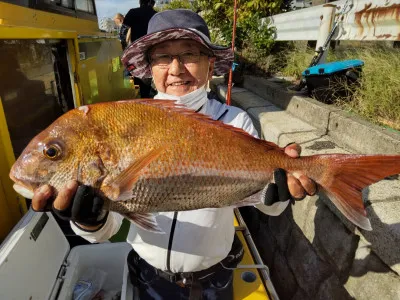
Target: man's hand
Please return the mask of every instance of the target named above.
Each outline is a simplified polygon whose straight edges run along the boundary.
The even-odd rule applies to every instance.
[[[291,173],[287,173],[287,185],[289,189],[290,194],[295,200],[299,200],[303,199],[307,195],[313,195],[317,192],[317,187],[315,182],[301,172],[295,172]],[[300,156],[301,152],[301,147],[296,143],[288,145],[285,149],[285,153],[292,158],[296,158]]]
[[[269,183],[263,193],[263,203],[255,205],[259,210],[265,214],[272,216],[278,216],[283,212],[290,203],[294,203],[293,200],[302,200],[306,195],[315,195],[317,188],[316,183],[302,173],[288,173],[284,170],[279,168],[274,170],[273,178],[273,182]],[[296,144],[292,144],[285,147],[285,153],[289,156],[295,158],[299,157],[302,148]]]
[[[79,226],[86,230],[94,231],[102,226],[106,219],[107,213],[102,210],[103,204],[103,199],[95,195],[93,189],[87,186],[82,185],[78,187],[78,183],[75,181],[69,181],[63,189],[60,190],[56,198],[52,204],[52,209],[55,214],[62,219],[74,221]],[[44,211],[48,205],[49,200],[53,194],[52,188],[48,185],[44,185],[35,191],[32,201],[32,209],[36,211]]]

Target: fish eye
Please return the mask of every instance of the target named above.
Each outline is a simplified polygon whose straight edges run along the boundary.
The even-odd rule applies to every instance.
[[[52,145],[46,145],[43,150],[43,154],[48,158],[52,160],[54,160],[58,159],[61,155],[61,148],[59,145],[55,144],[50,144]]]

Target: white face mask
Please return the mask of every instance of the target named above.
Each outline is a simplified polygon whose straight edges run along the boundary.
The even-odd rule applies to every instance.
[[[159,92],[157,94],[154,98],[155,99],[166,100],[175,100],[177,104],[181,104],[185,106],[190,109],[192,109],[196,111],[200,109],[207,101],[208,100],[207,96],[207,92],[205,86],[203,86],[188,94],[181,96],[170,95],[165,93]]]

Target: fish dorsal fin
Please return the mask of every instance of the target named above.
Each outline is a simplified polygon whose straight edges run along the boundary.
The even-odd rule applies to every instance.
[[[151,162],[158,158],[164,149],[165,148],[158,148],[152,150],[133,162],[130,166],[120,173],[109,185],[105,185],[102,189],[106,196],[110,199],[114,201],[123,201],[132,199],[132,190],[140,175],[141,170],[148,166]]]
[[[146,99],[140,99],[138,100],[132,100],[135,104],[139,104],[151,106],[164,110],[177,113],[186,117],[198,120],[198,121],[214,125],[224,129],[229,130],[236,133],[240,137],[246,140],[251,140],[256,142],[262,145],[267,151],[272,150],[285,151],[275,144],[267,141],[255,138],[241,128],[237,128],[231,125],[226,124],[221,121],[215,120],[208,116],[201,113],[196,112],[187,108],[182,105],[176,103],[175,100],[168,100]]]

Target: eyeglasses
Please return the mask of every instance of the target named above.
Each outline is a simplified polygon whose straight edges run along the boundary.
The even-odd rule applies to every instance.
[[[210,55],[205,53],[200,52],[196,53],[188,51],[189,52],[184,52],[176,55],[162,54],[163,53],[151,55],[149,59],[149,60],[152,66],[156,66],[160,68],[169,68],[174,58],[177,58],[179,62],[187,66],[198,63],[200,59],[201,56],[206,56],[210,57]]]

